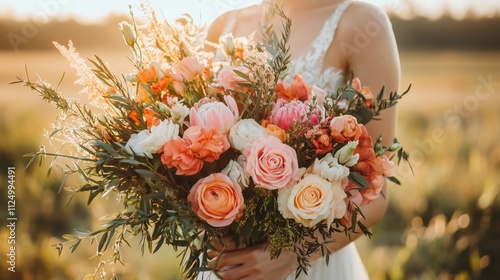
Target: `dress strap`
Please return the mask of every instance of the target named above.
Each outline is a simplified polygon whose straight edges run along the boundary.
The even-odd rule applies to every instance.
[[[352,0],[345,0],[336,8],[334,13],[328,18],[318,36],[314,41],[313,44],[316,53],[315,57],[319,59],[320,62],[324,61],[324,58],[333,41],[336,31],[343,14],[352,2]]]

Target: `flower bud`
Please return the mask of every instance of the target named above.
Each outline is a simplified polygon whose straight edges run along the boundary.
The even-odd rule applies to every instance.
[[[343,147],[336,152],[334,156],[338,161],[339,163],[344,165],[350,167],[356,164],[359,158],[359,154],[353,155],[354,152],[357,147],[358,143],[357,139],[356,141],[350,141]]]
[[[119,25],[120,29],[122,33],[126,43],[131,47],[133,47],[135,43],[136,40],[134,32],[132,27],[129,23],[125,22],[121,22]]]
[[[234,53],[236,48],[233,41],[233,37],[229,34],[226,35],[220,38],[220,43],[225,54],[226,54],[229,56],[233,56]]]
[[[391,152],[393,152],[399,150],[401,148],[401,144],[397,143],[393,143],[389,148],[388,150]]]

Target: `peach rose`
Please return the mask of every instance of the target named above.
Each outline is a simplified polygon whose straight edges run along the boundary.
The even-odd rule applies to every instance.
[[[194,155],[192,151],[189,148],[190,143],[185,139],[180,139],[176,140],[172,140],[166,143],[163,147],[163,153],[161,156],[161,160],[163,164],[169,168],[176,167],[176,175],[187,175],[187,176],[196,174],[202,169],[203,165],[203,161]]]
[[[362,86],[361,82],[359,78],[354,78],[352,81],[351,86],[355,89],[362,94],[365,99],[365,106],[370,109],[373,108],[374,96],[374,95],[369,87],[365,86]]]
[[[244,207],[244,200],[241,188],[238,183],[233,180],[223,173],[214,173],[200,180],[192,187],[187,199],[192,205],[192,209],[196,216],[205,221],[210,225],[216,227],[224,227],[229,225],[234,221],[240,218],[242,215]]]
[[[356,118],[350,115],[345,115],[341,116],[335,117],[330,121],[330,126],[331,136],[333,140],[339,143],[345,143],[351,141],[358,140],[362,133],[361,129],[362,125],[358,123]]]
[[[279,191],[278,200],[278,209],[284,218],[290,218],[307,227],[313,227],[319,223],[325,221],[329,228],[335,218],[342,218],[346,210],[346,205],[344,201],[346,194],[342,189],[339,181],[330,182],[315,174],[307,174],[302,180],[292,187],[283,189]]]
[[[257,187],[261,187],[271,190],[283,188],[295,183],[300,177],[297,156],[295,150],[289,146],[282,143],[278,138],[271,136],[264,136],[257,139],[245,147],[243,151],[245,162],[245,173],[252,177],[253,181]]]

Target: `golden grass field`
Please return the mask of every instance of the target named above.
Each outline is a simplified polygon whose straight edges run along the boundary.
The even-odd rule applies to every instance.
[[[391,206],[385,220],[374,229],[375,236],[371,239],[363,238],[357,242],[360,253],[373,279],[453,279],[490,279],[484,271],[495,269],[498,254],[488,248],[497,248],[499,228],[500,136],[499,122],[500,116],[500,53],[462,52],[402,52],[402,89],[412,83],[412,91],[399,105],[399,139],[411,153],[414,175],[406,168],[397,169],[404,185],[390,187]],[[91,258],[96,246],[81,246],[73,255],[66,249],[60,258],[51,246],[65,233],[71,233],[72,228],[85,226],[98,227],[97,220],[113,200],[97,200],[89,207],[85,207],[86,196],[79,195],[66,207],[69,197],[67,192],[57,193],[62,176],[55,172],[47,179],[45,169],[34,166],[24,170],[28,160],[23,154],[36,151],[40,145],[48,144],[42,135],[56,115],[56,111],[49,105],[41,101],[36,94],[18,85],[9,85],[18,73],[25,76],[25,64],[32,79],[38,74],[51,84],[57,85],[62,74],[67,73],[59,88],[69,96],[78,97],[78,89],[72,83],[75,76],[65,60],[54,50],[50,51],[0,52],[0,132],[1,178],[0,220],[6,221],[5,181],[8,166],[16,166],[17,227],[16,232],[16,273],[9,272],[4,258],[8,252],[7,239],[9,232],[4,226],[0,230],[1,265],[0,279],[82,279],[87,274],[92,273],[100,260]],[[180,279],[175,253],[164,248],[154,255],[146,253],[142,257],[138,246],[139,239],[131,239],[132,248],[124,248],[126,265],[107,265],[108,277],[115,268],[121,279]],[[127,73],[133,70],[126,57],[129,53],[122,50],[96,50],[82,50],[82,56],[90,57],[95,53],[108,62],[111,69],[117,73]]]

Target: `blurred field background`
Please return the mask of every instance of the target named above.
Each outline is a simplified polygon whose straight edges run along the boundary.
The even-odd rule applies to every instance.
[[[363,238],[356,242],[372,279],[496,279],[500,273],[500,146],[499,111],[500,99],[500,18],[456,20],[448,17],[435,21],[419,18],[403,20],[393,16],[394,27],[401,51],[402,75],[402,89],[411,83],[412,91],[399,105],[399,138],[411,154],[414,175],[405,167],[397,169],[404,185],[390,185],[390,208],[384,220],[373,229],[373,239]],[[59,88],[68,96],[77,97],[79,89],[73,85],[74,72],[49,42],[55,40],[65,44],[71,38],[84,58],[97,54],[110,65],[110,69],[117,73],[127,73],[133,70],[126,57],[130,55],[117,28],[120,17],[111,17],[103,24],[84,25],[75,21],[51,22],[38,29],[35,35],[15,52],[6,37],[9,32],[20,32],[25,23],[3,20],[0,24],[0,182],[0,218],[2,226],[0,230],[0,279],[83,279],[88,273],[92,274],[101,260],[93,257],[96,245],[82,246],[72,255],[67,247],[60,257],[51,245],[61,241],[61,235],[73,232],[73,228],[96,229],[99,225],[98,219],[114,206],[113,199],[98,199],[87,208],[85,195],[78,195],[67,205],[71,195],[65,191],[58,192],[63,175],[54,172],[47,178],[45,163],[42,169],[35,165],[25,170],[28,160],[23,155],[38,150],[41,145],[49,145],[43,134],[45,129],[49,130],[57,112],[34,93],[18,85],[9,85],[19,73],[25,76],[25,65],[31,78],[36,80],[36,74],[56,86],[64,72],[65,76]],[[180,279],[175,252],[164,248],[152,256],[147,251],[143,256],[138,248],[139,238],[130,239],[131,248],[124,248],[126,265],[106,265],[107,280],[114,270],[121,279]],[[8,167],[16,166],[16,273],[7,271],[8,229],[4,225],[7,216],[6,177]]]

